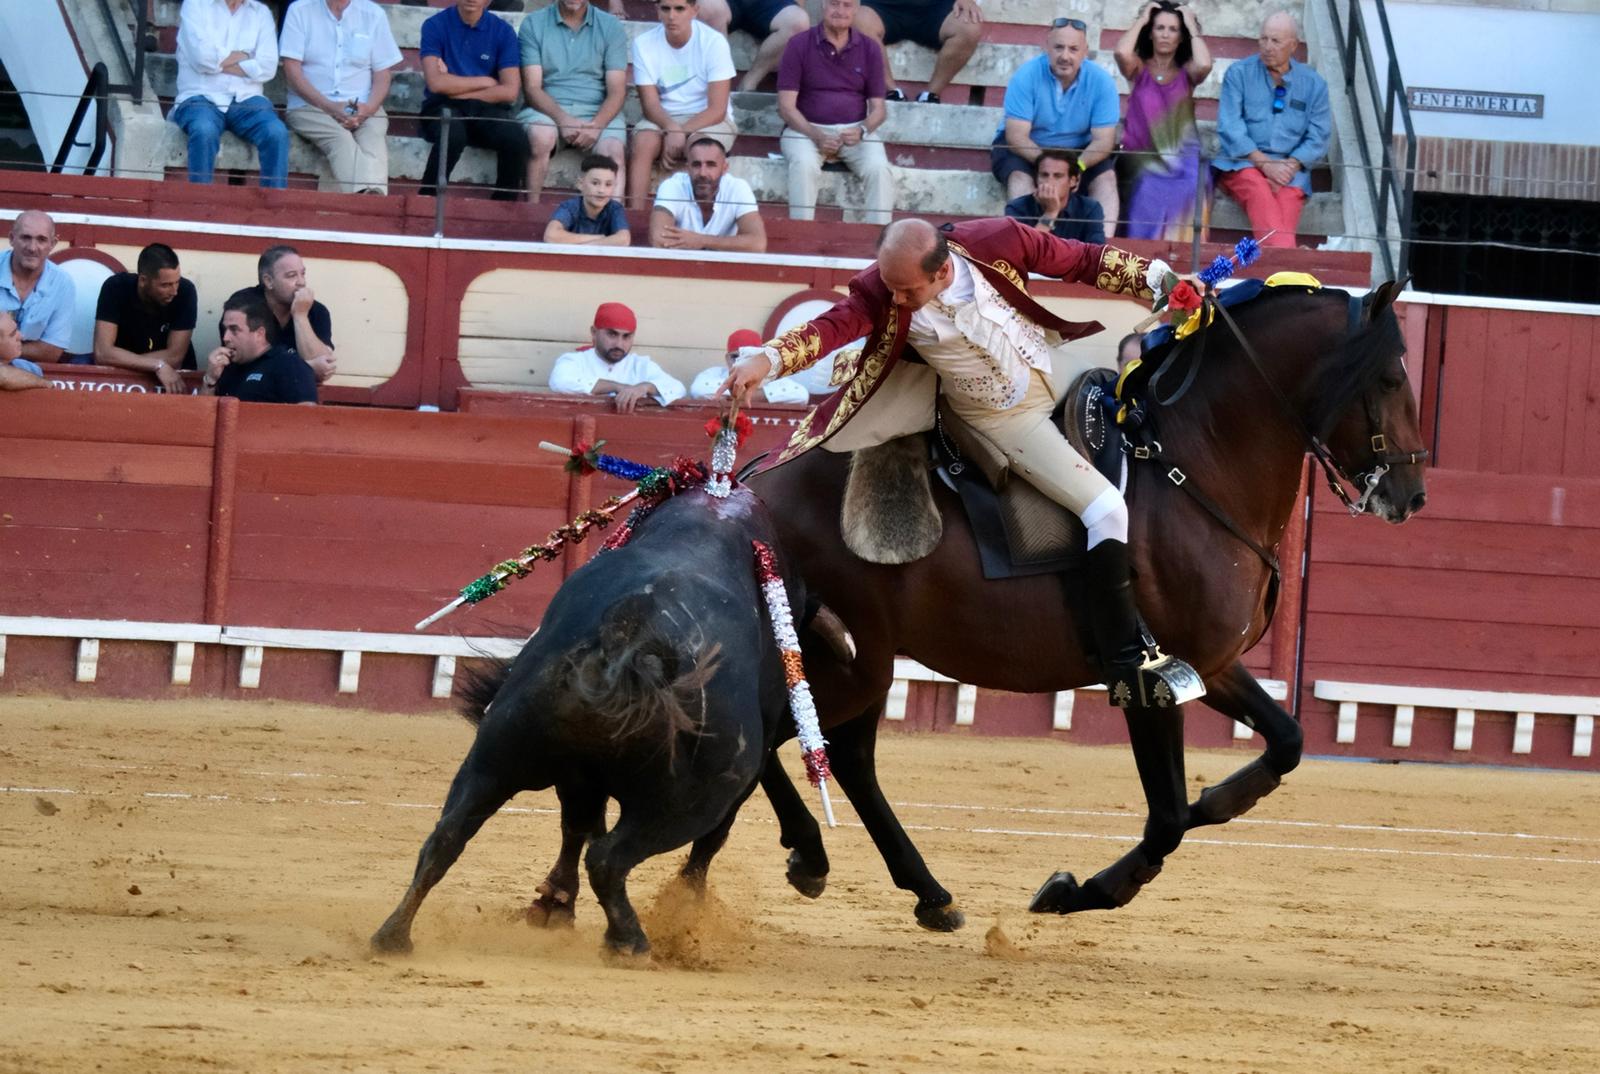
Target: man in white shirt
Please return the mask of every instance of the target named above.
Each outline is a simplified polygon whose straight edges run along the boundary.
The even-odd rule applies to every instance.
[[[290,134],[263,93],[263,85],[274,76],[279,60],[275,25],[270,10],[258,0],[182,0],[177,47],[177,81],[175,103],[169,118],[187,134],[189,180],[194,183],[211,184],[222,132],[228,130],[256,146],[260,160],[260,185],[265,188],[285,188]]]
[[[391,82],[393,69],[403,60],[383,10],[371,0],[294,0],[285,17],[279,48],[288,85],[286,120],[289,127],[313,143],[327,157],[337,188],[344,193],[388,193],[387,115],[383,107]]]
[[[739,328],[727,338],[724,363],[706,368],[696,375],[689,389],[690,398],[702,400],[715,397],[727,377],[732,366],[739,359],[741,350],[746,347],[759,348],[763,345],[763,338],[753,330]],[[795,378],[777,378],[751,390],[744,400],[747,404],[778,403],[806,404],[809,400],[809,391]]]
[[[581,395],[613,396],[616,411],[631,414],[641,401],[652,400],[664,408],[684,396],[684,385],[668,374],[648,356],[631,353],[637,324],[633,311],[623,303],[607,302],[597,308],[591,329],[594,346],[587,349],[563,354],[557,358],[549,377],[549,388],[552,392]]]
[[[745,180],[727,174],[729,164],[721,143],[708,137],[697,139],[689,148],[688,170],[670,176],[659,185],[650,223],[650,245],[661,248],[736,251],[759,253],[766,250],[767,238],[752,189]]]
[[[698,0],[657,0],[660,25],[640,35],[632,44],[631,59],[642,116],[635,128],[626,184],[634,208],[644,208],[654,163],[659,158],[665,170],[676,170],[685,160],[689,146],[700,136],[715,138],[725,151],[731,150],[736,134],[729,103],[732,80],[736,73],[726,37],[696,19]]]

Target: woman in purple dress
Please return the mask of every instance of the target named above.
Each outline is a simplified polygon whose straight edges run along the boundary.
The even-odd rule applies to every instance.
[[[1200,142],[1195,120],[1193,90],[1212,72],[1212,59],[1192,9],[1172,0],[1153,0],[1145,6],[1115,47],[1115,60],[1132,88],[1127,102],[1121,158],[1131,182],[1125,200],[1127,222],[1119,233],[1130,238],[1181,239],[1191,224],[1200,167]]]

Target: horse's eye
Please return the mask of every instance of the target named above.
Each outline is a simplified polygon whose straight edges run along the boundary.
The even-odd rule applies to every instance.
[[[1391,393],[1398,392],[1406,386],[1407,382],[1406,378],[1402,376],[1392,377],[1387,376],[1380,379],[1380,386],[1385,393]]]

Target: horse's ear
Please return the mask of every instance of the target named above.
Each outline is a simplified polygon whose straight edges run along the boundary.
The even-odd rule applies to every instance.
[[[1387,281],[1379,285],[1374,292],[1370,307],[1370,315],[1375,315],[1391,305],[1410,282],[1410,276],[1395,280]]]

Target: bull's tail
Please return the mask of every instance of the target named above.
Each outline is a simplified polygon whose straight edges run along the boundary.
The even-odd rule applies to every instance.
[[[455,690],[460,714],[475,726],[481,724],[490,705],[507,679],[512,663],[509,659],[485,657],[481,664],[467,666],[462,670],[459,683]]]
[[[621,600],[604,614],[598,642],[579,648],[569,657],[567,683],[575,699],[610,722],[612,740],[658,739],[673,764],[679,734],[699,734],[705,709],[704,690],[715,674],[720,660],[720,644],[707,644],[699,629],[687,624],[682,631],[668,632],[651,597],[640,595]]]

